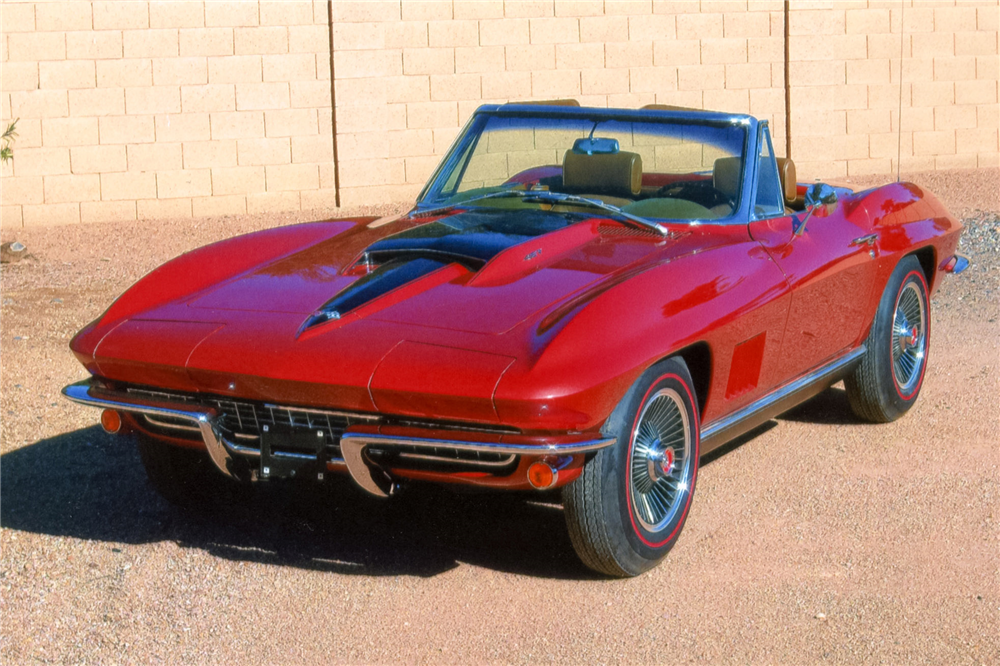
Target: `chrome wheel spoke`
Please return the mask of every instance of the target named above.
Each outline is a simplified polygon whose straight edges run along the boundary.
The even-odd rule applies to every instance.
[[[674,389],[662,389],[652,396],[643,406],[631,445],[630,485],[629,490],[636,518],[647,531],[657,532],[672,522],[684,502],[693,470],[691,462],[691,428],[687,411],[679,394]]]
[[[904,286],[897,299],[892,328],[891,353],[894,380],[901,391],[911,391],[921,376],[927,341],[927,314],[923,298],[916,283],[910,282]]]

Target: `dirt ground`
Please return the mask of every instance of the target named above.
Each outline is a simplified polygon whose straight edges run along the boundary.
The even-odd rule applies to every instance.
[[[1000,402],[998,398],[1000,363],[1000,170],[915,175],[970,225],[963,244],[974,262],[963,276],[948,278],[933,300],[933,336],[928,373],[915,410],[895,424],[872,426],[854,419],[838,386],[704,460],[687,528],[665,563],[645,576],[625,581],[599,579],[582,567],[573,554],[559,505],[549,498],[453,494],[431,488],[414,488],[395,504],[365,498],[346,478],[324,487],[268,486],[236,506],[192,515],[173,508],[151,491],[135,450],[96,427],[97,412],[62,400],[59,389],[85,375],[66,345],[75,331],[102,312],[128,285],[163,261],[198,245],[248,230],[331,215],[336,211],[3,231],[3,241],[21,240],[33,257],[3,267],[0,333],[0,661],[6,664],[59,663],[663,663],[1000,664]]]

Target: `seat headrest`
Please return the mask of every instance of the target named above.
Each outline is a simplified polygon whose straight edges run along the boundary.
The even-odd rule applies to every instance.
[[[713,173],[713,187],[720,192],[732,200],[736,199],[739,193],[741,182],[741,171],[742,161],[740,157],[728,157],[718,159],[714,162]]]
[[[633,197],[641,194],[642,176],[642,161],[639,153],[621,152],[610,154],[588,154],[575,153],[570,150],[565,153],[563,165],[563,188],[569,192],[601,193],[624,197]]]
[[[791,158],[776,158],[783,195],[786,204],[792,204],[797,198],[797,179],[795,166]]]

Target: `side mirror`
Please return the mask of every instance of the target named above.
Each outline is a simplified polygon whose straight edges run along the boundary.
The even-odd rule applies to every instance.
[[[815,211],[821,206],[823,206],[823,211],[820,215],[821,217],[830,213],[836,204],[838,197],[836,190],[832,187],[824,183],[816,183],[808,188],[805,197],[805,201],[807,208],[807,212],[801,222],[793,223],[793,232],[794,236],[801,236],[804,232],[806,228],[806,224]],[[798,220],[797,216],[793,219]]]
[[[817,183],[809,187],[805,195],[805,202],[807,206],[825,205],[829,206],[836,203],[838,198],[836,190],[831,186],[824,183]]]

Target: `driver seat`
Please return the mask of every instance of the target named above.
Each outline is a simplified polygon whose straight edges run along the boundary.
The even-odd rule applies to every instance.
[[[642,159],[638,153],[622,152],[603,154],[590,154],[576,153],[570,150],[565,153],[562,170],[563,190],[567,193],[592,195],[607,203],[618,206],[628,205],[641,193],[642,179]]]

